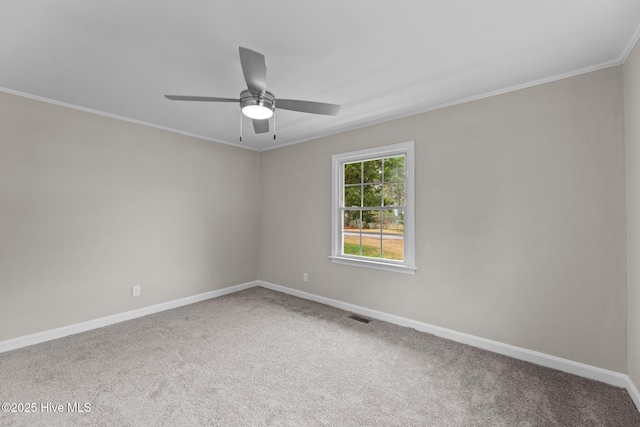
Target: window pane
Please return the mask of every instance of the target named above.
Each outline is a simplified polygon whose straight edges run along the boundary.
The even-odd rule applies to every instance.
[[[353,186],[345,187],[344,192],[344,207],[362,207],[361,199],[361,195],[362,187],[363,186],[357,185]]]
[[[371,211],[362,211],[362,256],[380,258],[381,254],[381,224],[380,220],[381,216],[381,212],[376,210]]]
[[[362,165],[361,161],[356,163],[350,163],[344,165],[344,184],[348,185],[349,184],[357,184],[361,183],[361,171]]]
[[[381,206],[382,198],[382,184],[375,184],[373,185],[363,185],[363,207]]]
[[[384,183],[384,206],[403,206],[405,203],[405,190],[404,183],[398,183],[388,184]]]
[[[345,210],[344,215],[342,235],[343,241],[343,254],[354,255],[360,255],[360,251],[361,211],[357,210]]]
[[[344,210],[344,215],[343,230],[354,230],[358,232],[360,231],[361,225],[360,227],[361,221],[361,212],[358,210]]]
[[[382,248],[383,258],[395,260],[404,260],[404,211],[400,210],[384,210],[382,213]]]
[[[371,233],[365,233],[363,230],[362,239],[362,256],[372,257],[376,258],[380,258],[381,254],[381,237],[379,232],[375,234]]]
[[[384,182],[402,181],[404,180],[405,164],[404,159],[406,158],[403,156],[393,157],[384,159]]]
[[[382,182],[382,160],[381,159],[377,160],[372,160],[363,162],[363,168],[364,176],[363,182],[368,183],[378,182]]]
[[[374,233],[380,234],[380,211],[374,210],[369,211],[362,211],[362,226],[363,232]]]

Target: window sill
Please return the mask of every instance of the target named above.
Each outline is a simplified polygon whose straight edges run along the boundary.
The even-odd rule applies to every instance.
[[[377,261],[334,256],[328,256],[332,263],[375,269],[406,274],[415,275],[417,268],[398,264],[381,262]]]

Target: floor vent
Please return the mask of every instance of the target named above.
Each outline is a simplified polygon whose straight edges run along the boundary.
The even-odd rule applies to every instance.
[[[359,316],[355,314],[353,314],[349,316],[349,318],[363,323],[369,323],[370,321],[370,319],[367,319]]]

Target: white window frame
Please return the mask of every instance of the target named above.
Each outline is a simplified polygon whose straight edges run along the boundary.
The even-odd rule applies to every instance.
[[[409,274],[414,274],[417,269],[415,262],[415,230],[414,155],[414,141],[401,143],[337,154],[332,155],[332,235],[330,260],[335,263]],[[354,255],[347,255],[342,253],[343,225],[342,211],[344,194],[343,188],[344,184],[344,164],[381,158],[398,156],[405,155],[405,197],[404,230],[404,260],[400,261],[372,258]]]

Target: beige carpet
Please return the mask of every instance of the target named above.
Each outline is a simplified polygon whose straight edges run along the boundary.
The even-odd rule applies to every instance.
[[[0,413],[0,425],[39,426],[107,425],[120,426],[266,426],[270,425],[395,426],[640,426],[640,415],[625,390],[509,358],[380,321],[365,324],[349,319],[347,312],[261,288],[254,288],[238,293],[22,349],[0,354],[0,402],[37,404],[33,413]]]

